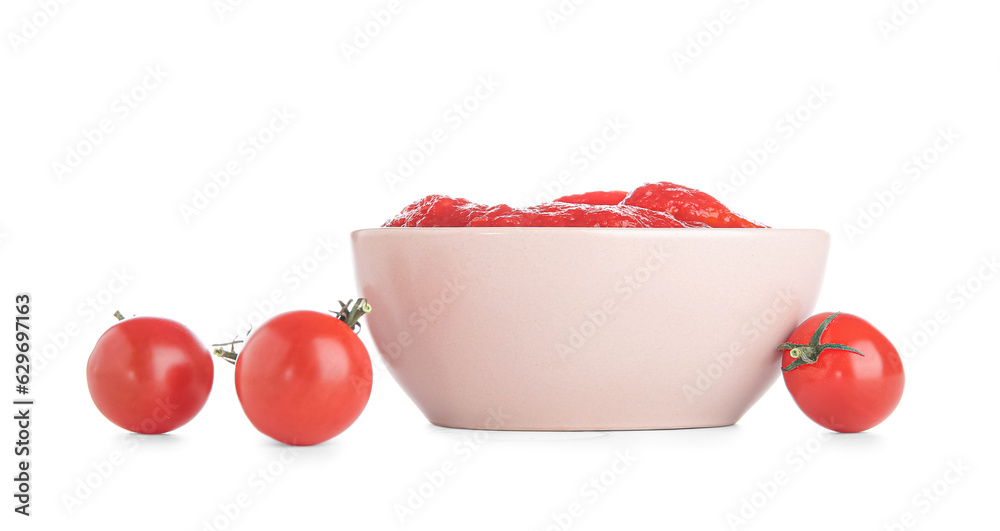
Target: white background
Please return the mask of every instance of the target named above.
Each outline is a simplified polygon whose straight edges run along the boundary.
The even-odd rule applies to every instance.
[[[37,365],[34,382],[31,519],[12,514],[12,498],[4,494],[4,528],[274,529],[279,528],[544,529],[559,519],[571,529],[632,528],[879,529],[903,521],[919,528],[966,527],[994,519],[997,463],[995,443],[997,286],[980,276],[982,262],[998,253],[996,146],[1000,87],[1000,4],[984,1],[888,1],[610,2],[565,3],[566,20],[553,24],[545,12],[559,8],[554,2],[405,1],[383,28],[371,20],[387,3],[246,2],[221,15],[211,0],[153,5],[126,1],[53,3],[12,0],[0,7],[0,179],[0,258],[6,319],[12,320],[14,292],[32,293]],[[484,202],[529,203],[551,190],[629,189],[643,182],[668,179],[709,191],[743,214],[777,227],[825,228],[834,240],[818,310],[841,310],[865,316],[905,350],[906,392],[894,416],[868,433],[830,436],[798,411],[780,380],[736,426],[718,429],[611,433],[491,433],[470,452],[470,432],[438,428],[427,423],[374,356],[376,381],[368,408],[354,426],[335,440],[290,454],[249,425],[236,400],[230,366],[218,362],[212,397],[197,419],[168,436],[132,437],[102,418],[88,397],[84,370],[89,351],[118,308],[127,314],[164,316],[183,322],[208,343],[226,340],[274,289],[286,299],[267,313],[300,308],[326,310],[355,293],[348,237],[351,230],[376,226],[425,193],[444,193]],[[391,187],[384,176],[439,126],[446,137],[410,176]],[[458,469],[401,523],[396,510],[449,460]],[[612,466],[618,451],[638,460],[594,498],[579,487]],[[3,492],[12,492],[14,426],[10,404],[3,414]],[[334,241],[340,249],[297,285],[289,278],[317,249],[317,239]],[[608,119],[627,125],[585,168],[579,150],[599,137]],[[731,173],[766,144],[777,148],[742,182]],[[242,170],[219,191],[209,177],[235,159]],[[262,133],[274,111],[294,114],[282,131]],[[181,214],[200,190],[215,196],[194,216]],[[3,395],[13,399],[13,356],[6,356]],[[262,134],[270,143],[248,160],[247,137]],[[487,97],[467,100],[490,75],[499,86]],[[119,294],[106,291],[116,270],[131,277]],[[90,150],[85,143],[104,119],[112,128]],[[859,222],[859,208],[873,213],[859,235],[844,227]],[[450,108],[464,103],[475,108],[458,123]],[[560,516],[575,501],[584,511],[570,521]],[[243,492],[251,502],[236,515],[231,506]],[[119,98],[133,91],[140,101],[131,109]],[[139,90],[149,69],[165,73]],[[775,490],[767,483],[778,473],[789,479]],[[809,97],[812,89],[829,93],[824,102]],[[77,161],[66,150],[79,148],[88,154]],[[918,171],[914,156],[934,161]]]

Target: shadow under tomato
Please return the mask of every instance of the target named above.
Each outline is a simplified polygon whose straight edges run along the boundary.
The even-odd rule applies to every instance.
[[[304,446],[290,445],[262,435],[262,440],[259,444],[260,448],[264,448],[270,451],[278,451],[287,450],[293,453],[296,460],[300,459],[304,459],[311,462],[322,462],[335,459],[341,454],[343,443],[335,437],[329,440],[314,445]]]
[[[126,432],[115,437],[120,446],[126,447],[135,444],[140,448],[173,448],[179,446],[185,438],[172,433],[154,434],[143,434],[131,432]]]
[[[829,432],[830,437],[828,441],[824,443],[832,448],[859,449],[870,449],[880,447],[884,442],[884,438],[880,436],[877,432],[866,431],[857,433],[849,433]]]

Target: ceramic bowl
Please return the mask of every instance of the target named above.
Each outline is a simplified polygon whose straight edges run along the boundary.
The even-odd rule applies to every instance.
[[[822,283],[830,236],[819,230],[750,229],[558,228],[381,228],[355,231],[352,236],[357,283],[374,310],[363,320],[387,368],[431,423],[447,427],[518,430],[619,430],[724,426],[737,422],[779,376],[780,353],[775,349],[812,310]]]

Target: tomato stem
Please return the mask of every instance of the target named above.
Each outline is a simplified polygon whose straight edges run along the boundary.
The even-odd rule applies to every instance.
[[[125,318],[121,313],[119,310],[116,310],[114,314],[113,314],[117,319],[119,321],[123,321]]]
[[[821,337],[833,320],[841,313],[837,312],[832,314],[823,321],[812,335],[810,343],[806,345],[787,342],[778,347],[779,350],[789,350],[789,354],[794,360],[786,366],[781,369],[786,372],[794,369],[801,365],[815,363],[822,352],[828,349],[851,351],[864,357],[863,353],[847,345],[835,343],[821,343]]]
[[[214,349],[212,350],[212,354],[221,358],[230,363],[235,365],[239,354],[235,350],[235,345],[244,342],[243,340],[235,340],[225,343],[213,344]],[[226,346],[229,346],[229,350],[222,349]]]
[[[372,308],[365,298],[360,298],[356,301],[349,299],[346,304],[342,301],[338,301],[341,306],[340,311],[336,313],[336,316],[353,330],[357,332],[360,327],[359,319],[366,314],[371,312]]]

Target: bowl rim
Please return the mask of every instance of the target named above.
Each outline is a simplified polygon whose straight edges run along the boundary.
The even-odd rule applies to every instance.
[[[599,234],[611,234],[627,232],[637,235],[641,234],[666,233],[701,235],[714,234],[730,236],[741,233],[758,235],[764,233],[812,233],[830,238],[830,234],[827,230],[815,228],[722,228],[700,227],[667,228],[645,227],[517,227],[382,227],[359,229],[350,232],[352,238],[364,234],[412,232],[422,234],[438,233],[445,234],[477,234],[481,235],[504,234],[527,232],[537,233],[542,232],[589,232]]]

